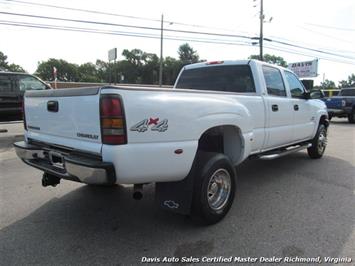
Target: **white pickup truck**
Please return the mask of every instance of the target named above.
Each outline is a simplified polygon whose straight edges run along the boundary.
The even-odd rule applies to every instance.
[[[134,184],[134,198],[140,198],[143,184],[156,183],[156,201],[159,206],[183,214],[188,214],[207,224],[216,223],[226,215],[234,199],[236,174],[235,167],[248,158],[273,159],[292,152],[307,148],[310,158],[321,158],[327,143],[328,119],[326,105],[321,101],[313,98],[294,74],[286,69],[254,60],[205,62],[185,66],[181,71],[173,89],[151,88],[132,88],[113,86],[26,92],[24,104],[25,141],[14,144],[18,156],[27,164],[43,171],[42,184],[55,186],[63,179],[90,184],[112,185],[117,184]]]

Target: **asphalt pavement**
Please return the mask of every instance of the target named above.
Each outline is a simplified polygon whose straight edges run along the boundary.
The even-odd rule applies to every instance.
[[[348,124],[346,120],[337,119],[331,123],[329,134],[329,142],[324,158],[317,160],[310,159],[304,151],[271,161],[254,160],[245,162],[237,168],[238,177],[236,198],[231,210],[222,222],[208,227],[198,227],[188,218],[156,209],[154,205],[154,186],[149,185],[144,188],[144,198],[140,201],[132,200],[132,187],[94,187],[63,180],[57,187],[42,188],[41,183],[41,172],[26,165],[16,158],[11,142],[21,138],[22,124],[0,124],[0,129],[8,129],[8,133],[0,133],[0,265],[132,265],[141,264],[142,258],[187,257],[199,258],[206,257],[303,257],[345,257],[352,258],[353,262],[343,265],[354,265],[355,253],[355,125]]]

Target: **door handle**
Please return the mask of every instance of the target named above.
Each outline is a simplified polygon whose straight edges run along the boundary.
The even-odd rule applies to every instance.
[[[278,111],[278,105],[274,104],[272,106],[272,111],[274,112]]]
[[[58,112],[59,108],[58,103],[57,101],[48,101],[47,104],[47,110],[50,112]]]
[[[297,105],[294,105],[294,110],[297,111],[299,110],[299,105],[295,104]]]

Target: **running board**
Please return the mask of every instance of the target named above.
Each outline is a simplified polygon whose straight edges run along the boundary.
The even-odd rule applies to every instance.
[[[296,152],[310,147],[313,145],[310,143],[305,143],[305,144],[294,146],[296,147],[289,148],[282,151],[278,151],[277,153],[272,153],[273,151],[262,154],[258,156],[259,159],[266,160],[270,160],[282,157],[291,153]]]

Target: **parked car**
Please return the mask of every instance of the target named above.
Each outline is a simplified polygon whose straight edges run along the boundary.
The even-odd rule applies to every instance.
[[[42,90],[51,89],[50,85],[47,84],[38,78],[32,75],[24,73],[8,72],[0,71],[0,116],[3,117],[13,116],[16,117],[22,117],[22,108],[23,96],[26,90]]]
[[[88,184],[134,184],[134,198],[141,199],[143,183],[156,183],[156,203],[162,208],[191,216],[206,224],[216,223],[225,216],[233,203],[236,186],[235,166],[249,158],[274,159],[306,148],[309,156],[315,159],[323,157],[327,142],[328,113],[324,102],[311,98],[295,74],[287,69],[255,60],[205,62],[185,66],[180,73],[173,89],[151,88],[133,88],[116,86],[40,91],[27,91],[25,97],[25,141],[14,144],[18,156],[27,164],[43,171],[42,186],[58,185],[61,179],[76,181]]]

